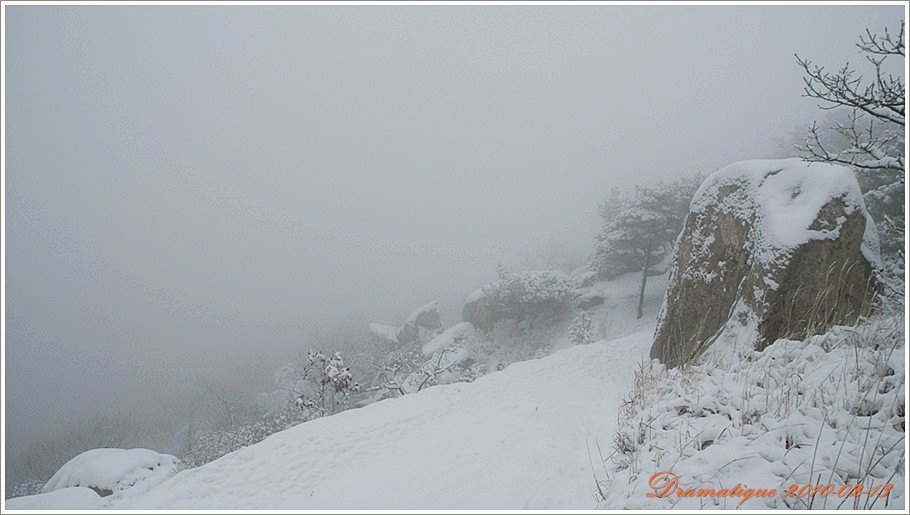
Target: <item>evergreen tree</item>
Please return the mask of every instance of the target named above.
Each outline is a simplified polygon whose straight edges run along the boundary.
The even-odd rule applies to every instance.
[[[591,265],[600,277],[609,279],[624,273],[641,270],[642,278],[637,315],[638,319],[643,315],[644,292],[647,279],[652,267],[660,262],[671,251],[684,222],[691,199],[704,177],[699,174],[691,178],[659,183],[652,187],[636,187],[634,193],[613,188],[610,198],[600,203],[598,207],[604,222],[595,243],[595,255]]]

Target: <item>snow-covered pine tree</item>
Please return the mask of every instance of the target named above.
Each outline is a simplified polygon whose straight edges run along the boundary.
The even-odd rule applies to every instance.
[[[604,222],[595,242],[595,254],[590,267],[602,278],[611,278],[624,273],[642,270],[642,280],[637,313],[638,319],[642,316],[644,292],[647,278],[652,266],[660,262],[672,249],[677,236],[682,229],[691,199],[704,177],[700,174],[690,178],[685,178],[670,182],[661,182],[651,187],[636,186],[635,191],[630,192],[614,188],[609,198],[598,204],[599,212]]]

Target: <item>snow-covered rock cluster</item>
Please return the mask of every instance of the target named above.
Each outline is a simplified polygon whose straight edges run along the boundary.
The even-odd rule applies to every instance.
[[[727,166],[706,179],[691,202],[689,214],[674,251],[667,288],[651,355],[671,367],[686,363],[705,350],[732,318],[755,327],[758,348],[783,337],[801,338],[837,324],[852,325],[860,315],[866,314],[875,287],[874,270],[878,263],[877,237],[852,170],[840,166],[787,159],[744,161]]]

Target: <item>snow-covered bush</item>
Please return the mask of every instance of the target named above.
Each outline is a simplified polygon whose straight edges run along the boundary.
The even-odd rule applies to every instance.
[[[403,351],[392,354],[387,362],[378,382],[369,389],[375,393],[371,401],[414,393],[438,384],[447,384],[455,382],[469,382],[485,372],[479,367],[465,346],[461,345],[461,339],[459,344],[453,344],[435,347],[432,351],[426,354],[414,351]]]
[[[331,356],[319,351],[312,351],[307,354],[303,367],[303,380],[309,383],[311,387],[295,392],[297,404],[303,409],[312,410],[319,416],[331,415],[346,408],[348,404],[348,398],[350,394],[359,391],[360,386],[353,378],[340,353],[336,352]]]
[[[465,343],[478,365],[482,366],[482,371],[489,372],[501,369],[513,363],[544,357],[554,352],[560,330],[555,325],[536,326],[528,330],[521,324],[512,320],[504,320],[495,324],[491,331],[479,333]]]
[[[572,325],[569,328],[569,340],[573,345],[588,344],[592,341],[593,333],[592,322],[585,312],[582,312],[574,318]]]
[[[270,394],[260,395],[260,403],[276,405],[279,410],[284,408],[287,401],[293,401],[307,420],[336,413],[348,407],[351,394],[360,391],[361,386],[354,378],[339,351],[331,354],[311,349],[302,360],[289,363],[275,372],[275,382],[276,390]]]
[[[878,509],[900,507],[904,501],[905,453],[905,385],[903,317],[879,317],[856,327],[836,327],[822,336],[813,336],[803,342],[780,339],[760,352],[748,347],[713,349],[694,365],[668,370],[655,359],[642,364],[636,373],[634,387],[621,408],[609,463],[612,467],[599,482],[603,508],[662,509],[738,508],[739,499],[708,497],[645,497],[650,475],[668,469],[697,487],[724,488],[736,483],[777,490],[777,496],[749,500],[742,508],[767,509]],[[791,485],[820,484],[836,485],[892,485],[887,496],[785,496]]]

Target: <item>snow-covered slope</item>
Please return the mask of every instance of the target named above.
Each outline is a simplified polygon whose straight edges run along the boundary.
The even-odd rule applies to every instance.
[[[112,502],[105,506],[117,509],[592,509],[596,506],[594,477],[587,448],[606,447],[616,427],[616,415],[622,396],[627,395],[634,370],[650,348],[650,331],[624,338],[565,349],[545,358],[517,363],[473,382],[434,387],[412,395],[391,399],[296,426],[199,468],[185,471],[140,496]]]
[[[604,299],[604,303],[589,311],[596,338],[608,340],[646,331],[652,336],[667,284],[667,274],[648,277],[646,286],[642,319],[635,318],[641,284],[641,272],[634,272],[621,275],[611,280],[602,280],[583,290],[586,296],[596,296]],[[666,264],[660,263],[656,268],[664,268]]]
[[[103,503],[103,498],[90,488],[86,487],[69,487],[45,493],[8,499],[5,502],[5,509],[10,510],[98,510]]]
[[[647,510],[748,509],[879,509],[906,510],[905,437],[905,349],[903,316],[876,316],[855,327],[838,327],[802,342],[783,339],[758,352],[749,342],[721,341],[692,366],[668,370],[653,360],[636,372],[635,388],[619,411],[619,431],[614,437],[617,451],[598,473],[603,501],[598,507]],[[749,498],[758,489],[776,489],[776,494]],[[738,483],[742,494],[712,495],[707,490],[732,492]],[[672,488],[664,490],[663,477]],[[673,474],[654,474],[665,470]]]

